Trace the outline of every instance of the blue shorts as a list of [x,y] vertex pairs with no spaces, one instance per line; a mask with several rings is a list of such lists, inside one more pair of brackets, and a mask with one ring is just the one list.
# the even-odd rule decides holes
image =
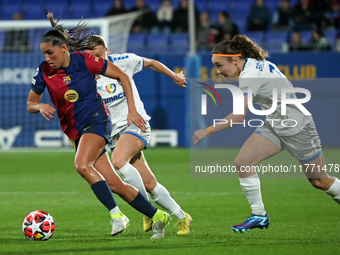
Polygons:
[[[107,144],[110,138],[112,127],[110,119],[108,119],[101,122],[94,122],[88,125],[83,129],[79,138],[75,140],[71,140],[71,142],[73,146],[75,151],[77,151],[77,149],[80,139],[83,134],[90,133],[98,135],[104,138]],[[100,156],[103,155],[106,151],[105,147],[104,149]]]
[[82,131],[80,136],[81,136],[86,133],[91,133],[96,134],[105,138],[107,144],[110,139],[110,136],[112,131],[112,127],[110,119],[108,119],[101,122],[95,122],[91,123],[85,127]]

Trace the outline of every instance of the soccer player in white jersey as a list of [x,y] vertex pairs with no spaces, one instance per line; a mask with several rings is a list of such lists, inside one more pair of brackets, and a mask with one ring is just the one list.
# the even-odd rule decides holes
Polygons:
[[[281,114],[281,94],[278,92],[278,107],[273,113],[266,116],[267,120],[272,119],[285,120],[290,119],[296,121],[296,127],[286,127],[278,125],[272,125],[268,122],[264,125],[256,129],[243,145],[234,161],[239,174],[240,185],[247,198],[252,210],[252,215],[243,223],[235,225],[231,228],[236,232],[244,232],[254,228],[268,228],[270,221],[262,200],[259,177],[255,171],[243,172],[239,170],[245,167],[249,168],[285,149],[299,161],[309,181],[315,188],[323,190],[336,202],[340,203],[340,180],[330,176],[323,170],[325,165],[321,147],[321,143],[312,117],[304,114],[301,110],[294,105],[287,104],[287,115]],[[244,104],[244,115],[238,115],[231,113],[225,117],[225,121],[205,129],[195,131],[193,135],[193,143],[195,147],[198,142],[212,134],[231,127],[230,122],[243,122],[248,110],[248,97],[251,96],[255,104],[259,104],[264,111],[270,109],[273,103],[272,94],[274,86],[279,91],[284,87],[291,87],[292,85],[273,63],[265,60],[268,55],[265,51],[244,35],[237,35],[231,40],[221,42],[214,47],[212,61],[217,68],[217,73],[227,78],[239,76],[239,87],[245,95]],[[247,94],[249,86],[252,90],[252,95]],[[312,171],[313,165],[321,171]],[[291,93],[292,98],[296,96]],[[295,126],[286,124],[285,126]]]
[[[179,228],[177,234],[189,234],[189,226],[192,219],[188,213],[184,212],[171,196],[165,187],[158,183],[147,163],[142,150],[148,147],[151,133],[150,126],[148,122],[150,119],[145,110],[134,82],[132,78],[135,73],[139,72],[145,67],[164,74],[172,78],[178,86],[185,88],[186,79],[183,73],[175,73],[163,64],[155,60],[142,57],[129,53],[109,55],[109,50],[103,37],[94,35],[87,40],[88,45],[94,46],[94,50],[86,51],[95,56],[101,57],[114,63],[130,77],[135,106],[138,112],[143,118],[147,127],[147,131],[143,132],[133,123],[127,123],[128,106],[126,98],[122,87],[120,81],[101,76],[97,80],[97,90],[106,106],[109,112],[112,122],[112,131],[110,141],[113,150],[112,157],[113,166],[126,182],[134,186],[148,199],[148,193],[154,202],[171,212],[178,220]],[[146,232],[152,229],[152,220],[143,214],[143,227]],[[157,226],[153,226],[154,233]],[[108,184],[111,181],[107,180]]]

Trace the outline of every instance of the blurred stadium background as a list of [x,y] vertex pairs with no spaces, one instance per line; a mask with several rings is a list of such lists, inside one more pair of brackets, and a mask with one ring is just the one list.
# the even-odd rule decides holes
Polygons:
[[[26,102],[32,76],[36,68],[44,58],[39,49],[39,42],[42,35],[48,28],[48,22],[46,18],[47,9],[52,12],[63,21],[68,20],[78,21],[82,16],[87,20],[95,18],[104,18],[115,1],[109,0],[79,0],[0,0],[0,139],[0,149],[4,150],[16,147],[69,147],[68,141],[61,132],[58,121],[46,122],[41,116],[27,114],[26,109]],[[320,51],[313,48],[305,49],[301,52],[290,52],[289,45],[292,29],[277,30],[271,20],[267,25],[265,31],[247,31],[247,17],[255,0],[195,0],[196,16],[196,27],[199,27],[199,16],[204,12],[209,13],[211,25],[218,22],[218,13],[223,12],[228,13],[231,20],[237,25],[239,33],[245,34],[254,40],[268,51],[270,55],[269,60],[275,63],[289,79],[299,79],[335,78],[339,77],[337,38],[338,33],[336,22],[339,12],[332,9],[326,9],[321,13],[334,22],[321,26],[329,44],[328,51]],[[172,146],[189,147],[190,135],[188,131],[187,108],[188,103],[186,97],[189,91],[178,88],[171,79],[150,70],[145,70],[134,77],[147,111],[152,118],[151,125],[154,130],[166,130],[165,134],[160,131],[153,134],[158,136],[158,142],[171,144]],[[146,29],[148,32],[129,33],[125,50],[147,57],[157,59],[175,71],[185,70],[186,64],[185,60],[189,50],[189,32],[174,30],[165,32],[155,29]],[[326,86],[322,88],[313,89],[311,102],[309,103],[317,123],[329,123],[330,114],[324,114],[330,106],[340,108],[340,86]],[[13,48],[6,46],[6,34],[12,29],[6,28],[1,28],[5,24],[15,24],[14,17],[16,13],[20,13],[24,22],[35,20],[39,23],[46,24],[47,28],[25,28],[21,30],[27,33],[27,43],[19,48]],[[200,59],[201,65],[198,78],[210,78],[220,81],[217,77],[215,67],[211,64],[210,45],[205,49],[198,47],[196,52]],[[325,146],[340,146],[340,134],[330,132],[340,124],[339,118],[334,118],[330,125],[318,124],[318,130]],[[276,12],[281,4],[280,0],[263,1],[270,11],[271,19],[275,20]],[[162,0],[144,0],[155,16]],[[303,42],[308,43],[312,38],[312,29],[299,31]],[[230,146],[240,146],[242,142],[237,135],[230,137]],[[136,0],[123,0],[126,9],[130,10],[136,4]],[[180,0],[171,0],[174,10],[180,5]],[[290,0],[290,5],[292,9],[300,0]],[[44,95],[44,100],[49,100],[48,95]],[[99,34],[98,26],[93,29]],[[328,0],[330,4],[338,1]]]
[[[223,254],[333,254],[339,251],[339,227],[338,206],[322,192],[312,188],[304,178],[261,178],[263,197],[272,222],[268,230],[256,230],[240,235],[234,233],[229,229],[233,224],[242,222],[250,212],[248,204],[236,178],[192,178],[189,173],[191,151],[185,148],[151,148],[145,151],[148,162],[158,179],[169,191],[182,208],[190,213],[194,220],[190,227],[190,235],[180,237],[176,235],[177,228],[174,218],[166,231],[166,238],[153,243],[149,242],[150,233],[143,233],[141,215],[115,195],[121,209],[130,219],[130,227],[118,238],[111,238],[107,213],[91,192],[86,182],[80,179],[72,164],[74,157],[68,139],[63,136],[57,120],[48,122],[39,115],[29,114],[26,110],[26,101],[35,69],[45,59],[39,48],[40,37],[50,28],[46,16],[47,10],[51,11],[66,24],[77,23],[82,16],[91,21],[88,25],[100,34],[100,25],[94,25],[93,18],[102,18],[101,25],[105,26],[106,15],[112,4],[113,0],[0,0],[0,195],[1,199],[0,222],[0,254],[113,254]],[[302,85],[311,91],[312,97],[307,107],[313,114],[323,145],[330,148],[323,149],[327,163],[339,164],[340,135],[339,131],[340,87],[338,81],[340,55],[337,48],[337,28],[335,23],[323,29],[331,48],[327,51],[317,51],[311,48],[298,52],[290,52],[288,44],[292,30],[277,31],[269,21],[265,31],[248,31],[246,25],[247,17],[254,0],[194,0],[198,16],[206,10],[210,15],[211,22],[216,24],[219,11],[225,11],[238,26],[239,32],[252,38],[270,52],[270,58],[290,80],[303,79]],[[176,147],[188,147],[191,135],[188,131],[188,101],[190,89],[184,90],[176,86],[170,78],[147,69],[135,76],[136,84],[148,114],[152,117],[151,125],[158,142]],[[166,33],[158,31],[128,33],[128,40],[118,51],[127,51],[159,60],[175,71],[186,70],[189,48],[189,33],[174,31]],[[50,213],[56,221],[56,232],[50,241],[31,244],[22,234],[21,225],[25,215],[35,209],[43,209]],[[229,131],[225,140],[218,135],[213,137],[212,142],[235,148],[223,148],[223,161],[232,164],[240,146],[253,129],[244,130],[237,127]],[[200,66],[197,74],[191,70],[191,77],[221,82],[211,61],[210,48],[204,50],[196,48]],[[18,47],[6,44],[6,33],[15,30],[28,35],[27,43]],[[263,163],[274,165],[297,163],[286,151]],[[273,18],[281,0],[265,0]],[[155,14],[162,0],[144,0]],[[313,30],[301,30],[302,39],[307,44],[311,39]],[[123,0],[126,8],[130,10],[135,4],[136,0]],[[324,13],[335,20],[338,15],[338,10]],[[23,21],[13,21],[14,13],[20,13]],[[175,10],[181,0],[171,0]],[[49,102],[49,94],[44,92],[43,101]],[[290,0],[291,7],[299,0]],[[222,102],[232,103],[230,97]],[[323,4],[329,0],[315,0]],[[114,34],[111,42],[120,35]],[[64,152],[58,148],[68,148]]]

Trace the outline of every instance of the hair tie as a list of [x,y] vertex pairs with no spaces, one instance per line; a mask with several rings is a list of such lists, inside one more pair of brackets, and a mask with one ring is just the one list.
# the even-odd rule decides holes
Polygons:
[[241,54],[212,54],[213,56],[228,57],[235,57],[243,55]]
[[56,25],[56,27],[55,25],[53,29],[59,31],[63,33],[64,31],[64,29],[62,25]]

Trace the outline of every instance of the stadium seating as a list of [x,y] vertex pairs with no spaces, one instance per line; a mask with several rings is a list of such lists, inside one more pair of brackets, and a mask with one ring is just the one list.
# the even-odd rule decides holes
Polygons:
[[[90,0],[82,0],[80,5],[78,0],[72,0],[71,2],[69,12],[70,10],[70,17],[72,18],[79,19],[83,17],[84,18],[92,18],[93,16],[93,11],[92,13],[94,3]],[[101,5],[100,3],[99,5]]]
[[265,32],[259,31],[255,31],[257,32],[251,31],[250,33],[250,31],[246,33],[247,36],[261,46],[263,46],[263,45],[265,41]]
[[278,2],[276,1],[266,1],[265,4],[269,9],[270,10],[272,14],[278,9]]
[[0,31],[0,50],[1,52],[4,46],[5,31]]
[[128,40],[128,47],[127,47],[129,52],[133,52],[137,54],[144,51],[145,50],[145,46],[146,36],[145,34],[130,34]]
[[230,11],[233,19],[236,17],[241,17],[245,19],[246,19],[251,7],[253,3],[252,1],[246,0],[236,0],[238,1],[234,1],[232,5],[231,3]]
[[2,6],[1,5],[2,13],[2,18],[6,20],[12,20],[15,13],[23,13],[23,6],[21,1],[19,0],[14,0],[8,1],[10,0],[5,0],[0,3]]
[[210,4],[208,9],[210,14],[210,21],[214,23],[217,23],[218,21],[218,13],[221,12],[225,12],[229,14],[230,10],[230,5],[228,1],[218,0],[217,1],[217,2],[213,4]]
[[47,6],[47,10],[53,13],[55,18],[66,19],[70,18],[69,13],[69,5],[68,0],[59,0],[57,1],[48,1]]
[[110,0],[106,0],[104,1],[100,3],[102,4],[94,4],[93,7],[93,16],[96,17],[101,17],[106,16],[106,15],[112,6],[112,1]]
[[[162,1],[160,0],[153,0],[155,1],[147,2],[147,4],[150,8],[152,11],[152,12],[156,13],[158,9],[161,4]],[[135,4],[135,1],[134,2]]]
[[282,48],[284,43],[287,43],[288,39],[288,32],[284,31],[274,31],[276,32],[271,32],[266,34],[265,42],[266,48],[270,53],[278,53],[282,52]]
[[338,33],[336,29],[327,29],[323,31],[325,36],[327,39],[330,45],[334,50],[336,46],[336,41],[337,33]]
[[[221,0],[216,0],[212,2],[210,2],[209,7],[210,11],[213,12],[229,12],[230,10],[230,3],[229,1]],[[198,4],[196,3],[195,3],[196,5]]]
[[312,37],[312,31],[308,30],[302,30],[304,31],[299,31],[301,35],[302,41],[304,43],[309,43],[311,41]]
[[181,0],[172,0],[172,4],[174,8],[175,9],[179,7],[180,3]]
[[267,32],[266,39],[266,43],[275,43],[275,44],[287,42],[288,38],[288,32],[286,31],[276,31],[268,33]]
[[188,52],[189,48],[189,37],[187,33],[175,33],[170,35],[170,44],[171,46],[170,51],[174,53],[184,53]]
[[195,5],[197,8],[199,12],[200,13],[201,13],[208,10],[208,4],[206,0],[203,0],[199,1],[195,1]]
[[125,0],[124,2],[123,0],[125,8],[128,10],[129,10],[135,6],[136,1],[134,0]]
[[[46,15],[47,11],[53,11],[55,18],[68,19],[79,19],[83,16],[84,18],[99,17],[105,16],[113,4],[113,0],[101,0],[100,4],[94,0],[56,0],[2,0],[0,3],[0,20],[12,20],[14,13],[21,12],[25,20],[42,19],[46,19]],[[254,0],[196,0],[195,5],[200,13],[206,11],[210,13],[210,19],[212,24],[218,21],[217,16],[220,11],[224,11],[228,13],[233,21],[239,28],[239,33],[247,35],[271,52],[282,52],[282,42],[286,42],[289,35],[287,32],[273,31],[270,24],[267,32],[253,32],[247,31],[247,17]],[[168,51],[171,53],[183,53],[189,50],[189,43],[188,34],[173,34],[167,35],[159,33],[155,34],[131,34],[129,38],[128,45],[128,50],[138,52],[147,50],[148,53],[155,53],[163,51]],[[333,49],[335,49],[336,37],[339,32],[335,29],[324,29],[325,35]],[[145,0],[155,14],[163,0]],[[279,4],[279,0],[265,1],[272,14],[277,10]],[[312,37],[312,31],[301,31],[302,39],[304,43],[308,43]],[[123,0],[126,9],[129,10],[136,4],[136,0]],[[181,0],[171,0],[175,11],[179,6]],[[35,33],[30,31],[30,39],[34,41],[30,44],[35,46]],[[300,0],[291,0],[291,6],[293,6]],[[0,35],[0,48],[3,44],[3,36]]]
[[24,12],[23,10],[24,19],[27,20],[31,20],[46,19],[46,16],[47,12],[46,7],[44,3],[36,2],[28,3],[26,2],[24,6]]
[[160,53],[164,52],[163,53],[169,49],[169,35],[167,34],[150,34],[146,36],[147,49],[148,53],[153,53],[157,54]]
[[238,26],[239,32],[241,34],[245,33],[245,32],[247,29],[247,19],[243,18],[245,17],[240,16],[236,16],[232,18],[233,22]]

